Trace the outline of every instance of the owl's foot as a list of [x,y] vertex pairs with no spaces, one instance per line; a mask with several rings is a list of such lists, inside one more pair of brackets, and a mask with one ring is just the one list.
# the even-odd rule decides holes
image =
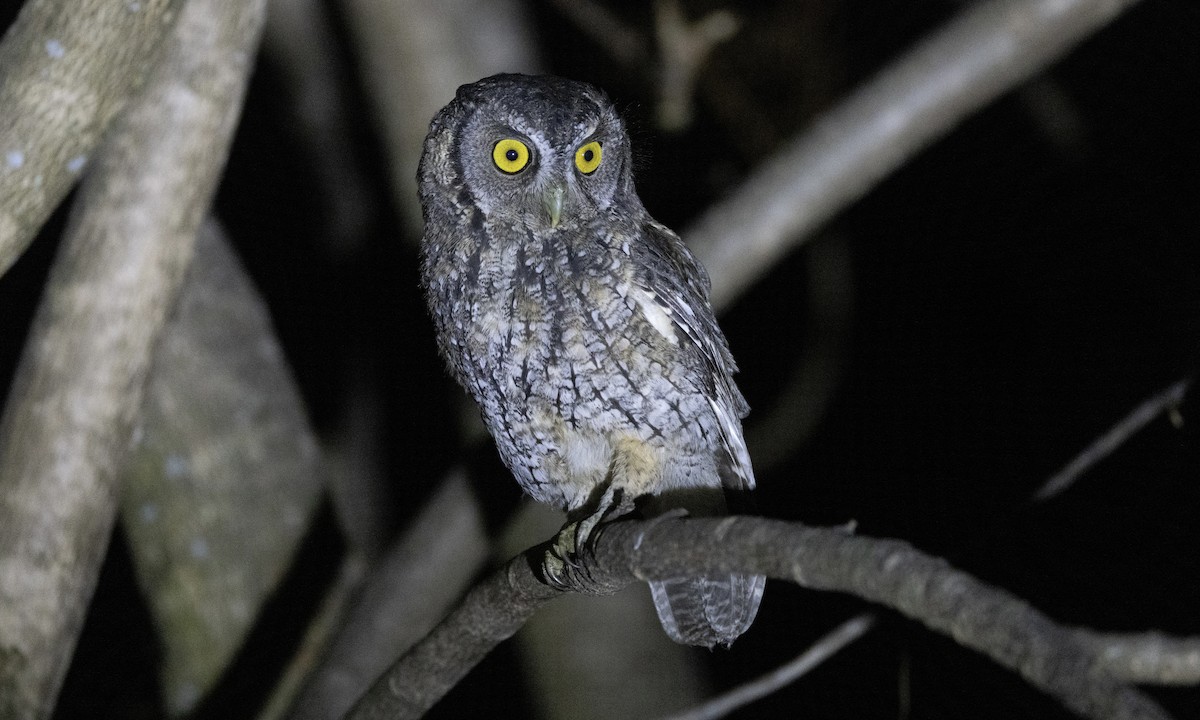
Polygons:
[[562,590],[577,589],[592,594],[610,594],[613,590],[605,587],[590,576],[583,561],[584,553],[590,553],[597,528],[602,522],[626,515],[634,510],[633,501],[619,488],[615,490],[610,486],[604,492],[592,513],[566,524],[555,537],[543,560],[542,569],[544,577],[549,584]]

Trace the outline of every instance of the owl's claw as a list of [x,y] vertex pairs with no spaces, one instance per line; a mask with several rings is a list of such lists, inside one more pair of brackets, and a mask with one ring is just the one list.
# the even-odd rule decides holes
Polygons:
[[556,589],[562,591],[569,589],[571,585],[568,578],[569,572],[567,562],[556,553],[557,548],[553,547],[544,555],[541,571],[545,582]]
[[628,500],[620,489],[614,491],[610,486],[601,497],[594,512],[584,517],[567,523],[556,535],[543,559],[542,572],[547,583],[561,590],[580,589],[593,594],[599,594],[606,591],[587,572],[583,558],[584,553],[591,552],[597,528],[606,520],[625,515],[635,509],[632,500]]

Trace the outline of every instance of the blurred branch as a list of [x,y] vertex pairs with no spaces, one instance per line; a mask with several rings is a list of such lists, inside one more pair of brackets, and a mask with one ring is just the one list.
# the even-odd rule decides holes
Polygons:
[[[634,581],[697,574],[738,572],[761,573],[812,589],[846,593],[892,608],[1013,670],[1084,717],[1111,720],[1166,718],[1165,712],[1139,690],[1117,681],[1075,631],[1057,624],[1012,594],[984,583],[897,540],[857,537],[839,529],[820,529],[748,516],[718,519],[663,519],[647,522],[616,522],[602,527],[590,557],[584,557],[582,574],[590,577],[589,591],[604,595]],[[427,637],[381,676],[348,716],[354,720],[419,717],[499,642],[512,635],[539,606],[559,593],[539,580],[536,571],[548,546],[539,546],[516,558],[471,591],[460,606]]]
[[808,239],[817,228],[869,191],[879,181],[974,112],[1044,68],[1137,1],[1133,0],[992,0],[967,5],[954,20],[924,40],[853,93],[751,174],[731,196],[709,208],[683,235],[712,276],[712,305],[726,306],[784,254]]
[[700,68],[715,48],[735,36],[741,23],[733,13],[723,10],[714,10],[695,21],[688,21],[678,0],[658,0],[654,5],[654,34],[658,56],[652,56],[650,44],[641,32],[627,25],[616,15],[594,0],[549,0],[556,10],[571,21],[576,29],[609,53],[615,61],[634,73],[631,77],[645,75],[653,78],[653,92],[656,97],[656,122],[666,132],[681,132],[691,123],[693,112],[693,97]]
[[747,442],[757,471],[764,472],[790,459],[798,448],[811,437],[834,397],[844,372],[855,288],[848,242],[844,237],[828,234],[809,247],[804,263],[809,291],[805,309],[803,350],[780,388],[775,391],[764,413],[753,414],[754,423],[747,427]]
[[364,242],[372,198],[361,169],[356,165],[348,116],[351,107],[343,89],[343,76],[347,75],[343,55],[333,49],[338,47],[323,3],[313,0],[270,0],[263,40],[264,51],[280,69],[280,77],[295,107],[296,128],[301,132],[312,161],[308,163],[321,187],[319,195],[327,208],[328,224],[324,232],[334,256],[344,257],[360,250]]
[[262,17],[262,2],[228,3],[221,0],[193,0],[184,7],[165,56],[141,94],[114,125],[74,208],[0,422],[0,717],[48,717],[69,662],[105,552],[119,494],[115,476],[132,434],[154,345],[178,293],[192,252],[196,229],[212,195],[238,113]]
[[687,20],[678,0],[659,0],[655,4],[655,28],[660,54],[659,66],[657,116],[658,126],[668,132],[679,132],[691,123],[693,112],[693,95],[699,69],[715,47],[733,37],[740,27],[740,22],[732,13],[722,10],[712,11],[693,23]]
[[667,717],[661,720],[716,720],[739,708],[764,697],[787,685],[817,667],[845,647],[860,638],[876,624],[876,617],[869,614],[861,614],[846,621],[823,637],[799,656],[762,677],[738,687],[688,711]]
[[439,108],[451,100],[458,86],[498,72],[532,71],[537,63],[531,25],[522,14],[523,5],[513,0],[341,0],[377,126],[386,145],[395,208],[400,211],[414,241],[421,236],[422,217],[416,189],[416,170],[429,122]]
[[1049,479],[1034,495],[1034,501],[1043,501],[1054,497],[1069,488],[1079,476],[1107,457],[1130,438],[1162,413],[1181,404],[1191,384],[1191,378],[1185,378],[1171,385],[1140,404],[1127,416],[1098,438],[1061,470]]
[[1080,631],[1080,640],[1097,659],[1099,664],[1114,677],[1130,683],[1169,685],[1200,685],[1200,637],[1175,638],[1158,632],[1109,634]]
[[28,0],[0,44],[0,277],[6,272],[33,239],[43,223],[80,176],[88,158],[113,119],[148,74],[183,0],[144,0],[135,11],[115,8],[110,0]]
[[[317,673],[323,671],[322,663],[345,623],[349,611],[361,590],[367,567],[363,554],[351,552],[345,556],[336,578],[325,594],[314,616],[306,628],[298,647],[271,692],[271,696],[257,715],[257,720],[280,720],[291,716],[291,709],[310,685]],[[368,686],[370,678],[366,678],[345,698],[340,701],[342,708],[350,707],[355,696]],[[312,717],[338,718],[341,712],[328,706],[322,712],[312,712]]]
[[140,428],[119,474],[121,516],[136,574],[156,627],[160,644],[159,673],[166,708],[172,716],[186,714],[212,689],[239,650],[263,606],[291,565],[322,495],[318,446],[265,305],[217,222],[209,216],[196,236],[195,253],[177,302],[157,344],[140,414]]
[[477,500],[473,496],[463,470],[455,470],[446,478],[416,520],[389,552],[369,571],[368,584],[351,611],[344,626],[294,704],[293,720],[330,720],[341,716],[395,657],[407,650],[431,629],[461,595],[487,557],[488,544]]

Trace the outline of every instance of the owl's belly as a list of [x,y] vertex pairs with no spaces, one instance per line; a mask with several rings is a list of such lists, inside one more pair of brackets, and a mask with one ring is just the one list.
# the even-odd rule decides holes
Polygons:
[[706,395],[696,385],[671,340],[642,313],[637,303],[615,289],[606,296],[598,293],[566,299],[555,307],[518,297],[509,303],[489,303],[491,316],[481,315],[472,326],[486,330],[475,339],[487,343],[482,357],[487,367],[473,389],[501,455],[525,490],[539,500],[572,509],[583,504],[596,485],[604,481],[617,450],[636,454],[647,467],[662,467],[671,457],[710,453],[715,424]]

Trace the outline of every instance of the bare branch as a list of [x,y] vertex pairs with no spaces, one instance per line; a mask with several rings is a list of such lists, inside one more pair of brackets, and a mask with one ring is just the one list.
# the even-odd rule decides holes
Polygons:
[[329,248],[338,256],[344,257],[360,250],[365,238],[372,200],[366,179],[355,163],[348,115],[350,106],[341,78],[345,71],[341,55],[331,50],[336,44],[333,28],[324,12],[324,4],[316,0],[270,0],[263,42],[265,52],[274,60],[280,71],[280,81],[286,88],[295,106],[296,129],[304,135],[305,149],[312,156],[309,164],[320,187],[320,196],[327,207],[328,223],[325,230]]
[[698,71],[713,49],[736,34],[740,26],[738,19],[729,11],[715,10],[692,23],[686,19],[678,0],[659,0],[655,4],[655,29],[661,57],[659,63],[657,118],[659,126],[669,132],[679,132],[691,123],[693,111],[693,94]]
[[[338,575],[323,597],[319,607],[305,630],[297,648],[271,692],[271,696],[257,716],[255,720],[281,720],[289,717],[298,697],[312,686],[312,679],[321,671],[330,646],[337,638],[362,587],[368,564],[362,554],[351,552],[343,559]],[[349,707],[355,697],[370,683],[368,679],[358,684],[352,695],[341,702],[342,708]],[[313,713],[312,717],[336,718],[341,710],[333,712]]]
[[457,468],[443,482],[416,521],[370,573],[366,588],[321,664],[294,705],[293,720],[327,720],[342,715],[397,655],[406,651],[434,626],[453,604],[487,558],[488,545],[478,502],[473,496],[463,470]]
[[290,566],[323,492],[316,440],[271,324],[268,310],[217,222],[209,216],[196,236],[195,253],[175,308],[157,342],[140,412],[139,430],[119,474],[121,517],[138,581],[160,639],[159,675],[165,703],[171,716],[185,715],[211,690],[242,645],[260,611]]
[[817,667],[845,647],[861,637],[875,625],[876,619],[874,615],[862,614],[845,621],[795,658],[762,677],[738,687],[686,712],[670,716],[661,720],[716,720],[739,708],[764,697],[787,685]]
[[1180,685],[1200,685],[1200,637],[1175,638],[1156,632],[1124,634],[1106,634],[1081,631],[1080,641],[1087,646],[1108,673],[1127,682],[1141,684]]
[[143,91],[114,125],[94,170],[84,184],[37,315],[0,426],[0,717],[48,717],[67,667],[105,551],[116,508],[116,472],[127,449],[154,345],[181,285],[192,251],[195,233],[213,191],[236,120],[262,17],[263,2],[229,3],[222,0],[194,0],[185,7],[165,57]]
[[714,306],[725,306],[784,254],[809,238],[810,234],[926,146],[945,134],[963,119],[1053,62],[1137,0],[995,0],[968,4],[955,19],[908,52],[834,108],[750,176],[733,195],[711,207],[684,235],[713,278],[712,299]]
[[48,216],[75,183],[109,123],[148,74],[183,0],[145,0],[119,7],[108,0],[73,2],[65,0],[28,0],[0,44],[0,275],[4,274],[26,248]]
[[[584,559],[590,592],[609,593],[631,582],[707,573],[749,572],[790,580],[810,589],[848,593],[894,609],[1013,670],[1084,717],[1112,720],[1167,718],[1163,710],[1142,693],[1113,679],[1073,631],[1062,627],[1006,591],[988,585],[900,541],[857,537],[837,529],[819,529],[760,518],[732,517],[721,519],[663,519],[647,522],[617,522],[602,527],[592,557]],[[495,645],[512,634],[543,603],[557,594],[534,574],[546,549],[541,545],[518,557],[468,594],[462,605],[374,684],[348,717],[354,720],[419,717]]]
[[1033,496],[1036,501],[1048,500],[1066,490],[1082,474],[1107,457],[1130,438],[1162,413],[1180,404],[1190,387],[1191,379],[1187,378],[1174,383],[1140,404],[1127,416],[1098,438],[1061,470],[1049,479]]
[[[571,594],[538,610],[513,638],[524,686],[540,720],[608,720],[612,718],[651,718],[699,705],[705,697],[712,696],[708,674],[702,671],[703,655],[671,641],[663,631],[647,588],[631,585],[608,597]],[[529,499],[507,522],[499,544],[499,558],[511,557],[557,533],[564,523],[562,511]]]
[[416,170],[429,122],[437,110],[452,99],[457,86],[496,72],[529,72],[536,66],[535,45],[530,34],[531,23],[522,18],[522,5],[512,0],[416,0],[400,3],[393,0],[342,0],[375,118],[386,145],[395,207],[401,211],[414,240],[420,237],[422,227],[420,207],[416,190]]

